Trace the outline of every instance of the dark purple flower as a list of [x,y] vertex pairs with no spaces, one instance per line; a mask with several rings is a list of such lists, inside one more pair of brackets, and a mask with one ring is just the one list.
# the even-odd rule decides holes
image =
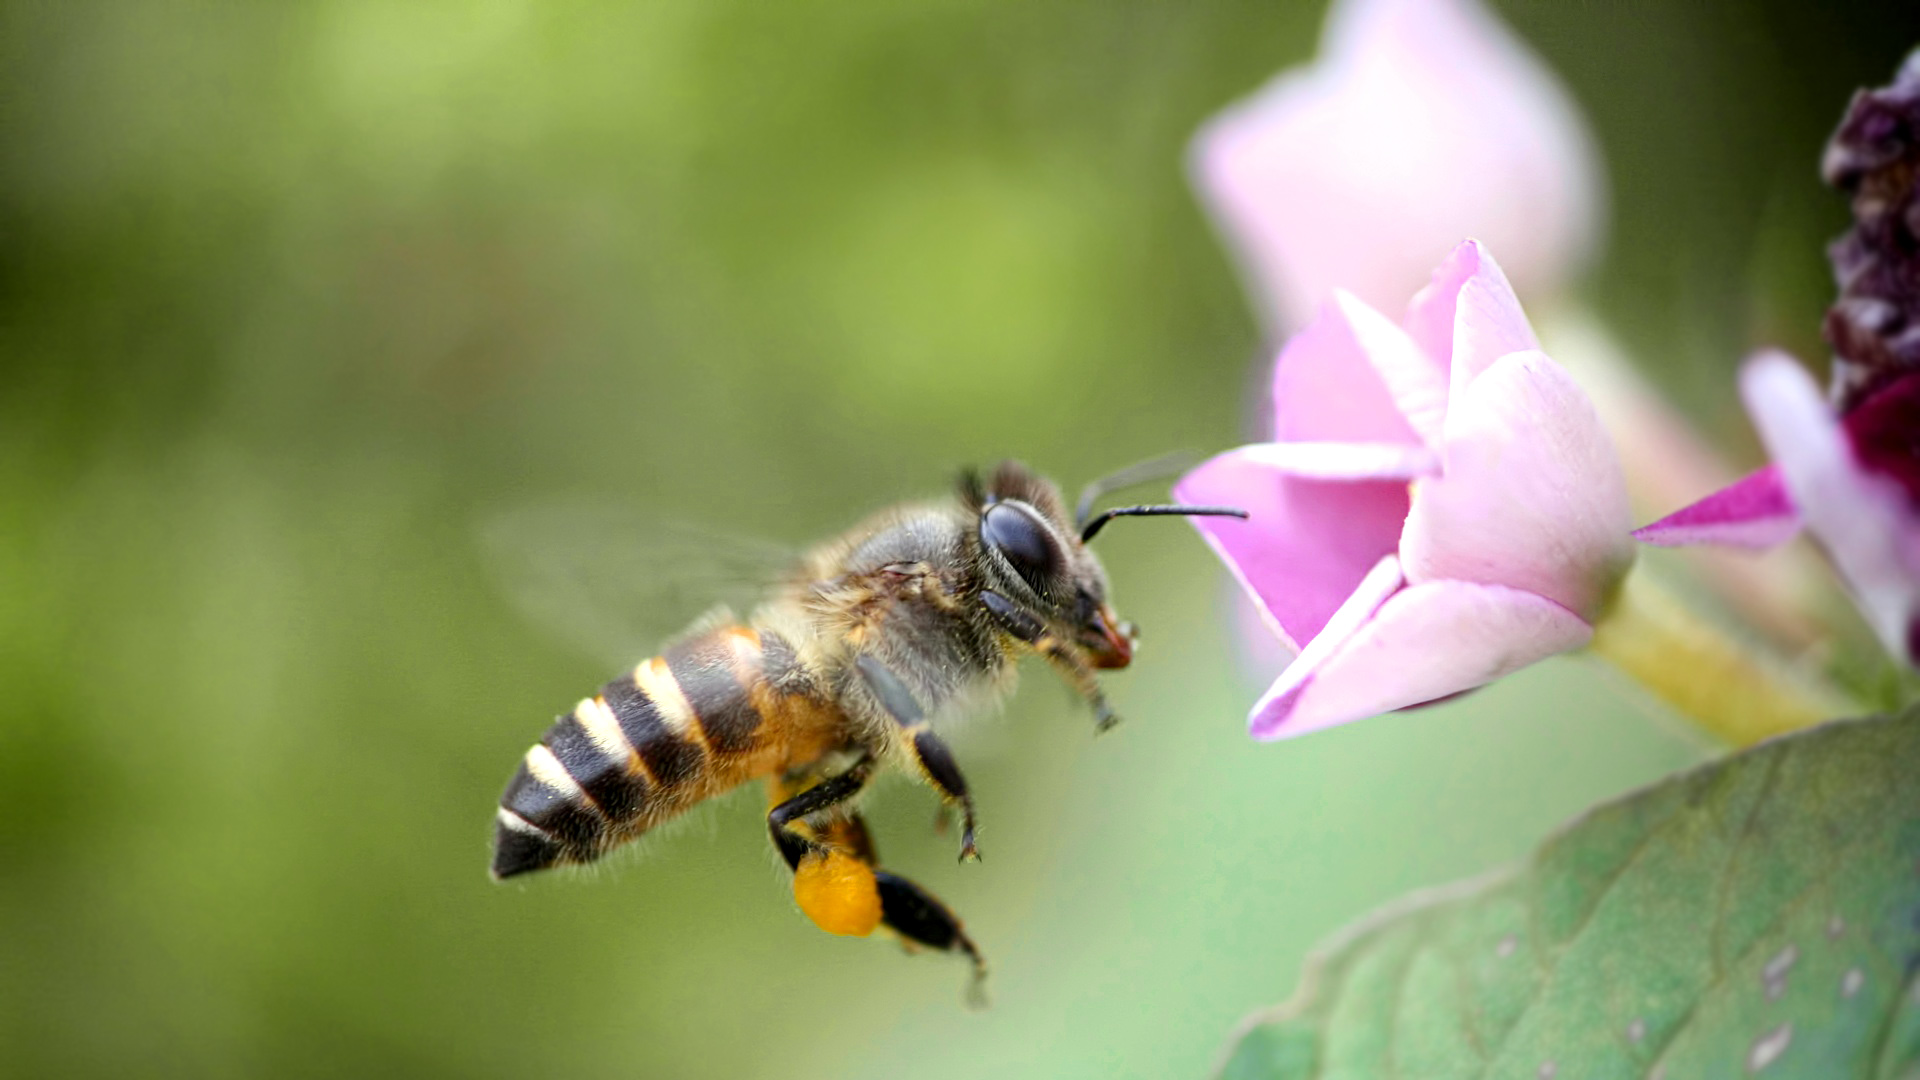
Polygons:
[[1920,667],[1920,53],[1911,54],[1890,87],[1856,93],[1821,163],[1826,180],[1851,196],[1855,225],[1829,249],[1841,295],[1828,312],[1823,330],[1836,353],[1830,405],[1803,368],[1783,354],[1767,353],[1749,362],[1742,374],[1742,395],[1775,464],[1635,533],[1644,542],[1661,545],[1715,543],[1762,548],[1783,542],[1804,526],[1820,541],[1888,650]]

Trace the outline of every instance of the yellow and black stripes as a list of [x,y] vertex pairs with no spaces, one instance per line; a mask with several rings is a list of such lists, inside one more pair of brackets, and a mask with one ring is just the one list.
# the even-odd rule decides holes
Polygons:
[[763,718],[751,702],[750,683],[740,678],[741,670],[749,665],[757,677],[762,666],[763,654],[758,634],[747,628],[731,628],[670,647],[662,658],[666,670],[694,711],[703,741],[720,754],[737,754],[751,749]]
[[666,789],[682,786],[697,776],[706,767],[706,748],[691,731],[694,725],[692,710],[657,657],[639,665],[630,676],[607,683],[601,692],[626,742],[634,749],[642,767],[657,785]]
[[644,811],[655,780],[643,763],[636,761],[632,744],[625,738],[604,698],[584,699],[572,714],[560,717],[543,738],[543,743],[585,795],[586,799],[611,823],[632,821]]
[[539,744],[529,749],[499,803],[492,873],[500,879],[558,864],[591,862],[615,843],[635,836],[694,802],[740,782],[752,773],[750,758],[768,749],[768,729],[753,692],[763,679],[766,659],[761,635],[746,627],[725,627],[702,635],[643,662],[555,721]]

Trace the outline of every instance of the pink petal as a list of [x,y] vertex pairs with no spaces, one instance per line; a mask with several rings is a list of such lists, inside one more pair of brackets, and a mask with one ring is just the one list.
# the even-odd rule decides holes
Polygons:
[[1811,377],[1790,357],[1776,352],[1762,354],[1747,363],[1741,374],[1741,390],[1752,418],[1807,526],[1823,546],[1889,652],[1920,666],[1915,629],[1920,626],[1920,518],[1909,509],[1899,485],[1867,472],[1853,454],[1838,420]]
[[1329,11],[1316,63],[1281,75],[1251,98],[1217,117],[1196,139],[1192,167],[1195,185],[1243,264],[1251,291],[1274,332],[1302,323],[1334,287],[1345,287],[1376,308],[1390,310],[1420,286],[1429,270],[1461,237],[1479,235],[1505,254],[1517,280],[1531,290],[1551,291],[1583,256],[1594,234],[1600,198],[1596,153],[1578,114],[1557,81],[1520,41],[1474,0],[1339,0]]
[[1422,349],[1404,330],[1345,290],[1336,290],[1332,303],[1345,321],[1361,351],[1383,383],[1400,414],[1424,442],[1431,446],[1439,446],[1448,393],[1448,375],[1444,358],[1437,359]]
[[1801,530],[1801,518],[1784,485],[1777,466],[1769,465],[1677,512],[1635,531],[1632,536],[1644,544],[1667,547],[1713,544],[1760,550],[1773,548],[1792,539]]
[[1420,440],[1403,417],[1348,315],[1339,305],[1328,304],[1311,323],[1288,341],[1276,362],[1272,386],[1275,442],[1312,441],[1365,442],[1417,444]]
[[1400,550],[1408,580],[1416,584],[1447,579],[1502,585],[1540,594],[1592,622],[1632,561],[1631,517],[1619,462],[1590,402],[1564,370],[1541,353],[1528,351],[1498,361],[1450,402],[1441,478],[1418,481]]
[[1428,702],[1482,686],[1547,657],[1584,646],[1591,638],[1592,626],[1562,606],[1525,590],[1455,581],[1409,585],[1383,601],[1358,592],[1353,606],[1369,614],[1336,640],[1335,630],[1347,630],[1348,610],[1343,608],[1325,633],[1289,667],[1253,710],[1249,725],[1254,737],[1275,740]]
[[1407,484],[1403,479],[1332,481],[1294,476],[1262,458],[1262,447],[1245,447],[1213,458],[1184,477],[1175,487],[1175,497],[1185,502],[1234,505],[1250,511],[1251,519],[1203,518],[1189,519],[1260,605],[1274,631],[1291,650],[1313,639],[1376,562],[1395,551],[1408,508]]
[[1461,250],[1477,253],[1479,268],[1461,286],[1456,299],[1450,370],[1450,397],[1455,397],[1469,384],[1501,358],[1517,352],[1539,350],[1538,340],[1508,281],[1489,253],[1474,240],[1461,245]]
[[1249,718],[1250,732],[1257,738],[1273,738],[1273,728],[1284,722],[1314,674],[1342,649],[1367,625],[1381,605],[1403,588],[1405,582],[1397,556],[1386,555],[1373,565],[1331,615],[1322,631],[1301,649],[1255,706]]
[[1459,292],[1480,268],[1482,248],[1477,244],[1462,243],[1455,246],[1432,271],[1428,280],[1408,303],[1403,324],[1417,345],[1444,368],[1450,370],[1453,347],[1455,317]]
[[1455,247],[1410,304],[1404,324],[1415,342],[1450,371],[1449,396],[1457,393],[1500,357],[1519,351],[1539,350],[1540,344],[1506,277],[1485,246],[1470,239]]

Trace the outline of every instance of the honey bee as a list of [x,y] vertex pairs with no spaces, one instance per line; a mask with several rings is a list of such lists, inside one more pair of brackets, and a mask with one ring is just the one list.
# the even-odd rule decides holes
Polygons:
[[589,863],[700,802],[757,778],[767,782],[771,842],[791,871],[794,900],[811,921],[832,934],[865,936],[882,926],[912,946],[962,954],[972,962],[977,988],[986,966],[958,917],[923,887],[882,869],[854,802],[881,768],[904,767],[922,778],[961,819],[960,859],[977,859],[975,806],[964,775],[936,729],[939,719],[1011,689],[1018,658],[1040,655],[1090,706],[1098,731],[1116,722],[1094,673],[1130,664],[1137,636],[1109,604],[1107,575],[1087,545],[1109,520],[1126,515],[1247,515],[1226,507],[1132,506],[1090,513],[1100,494],[1145,478],[1138,468],[1090,486],[1071,520],[1056,485],[1012,461],[985,478],[964,474],[956,498],[889,509],[812,551],[744,620],[712,617],[559,717],[522,759],[497,808],[491,873],[500,880],[559,865]]

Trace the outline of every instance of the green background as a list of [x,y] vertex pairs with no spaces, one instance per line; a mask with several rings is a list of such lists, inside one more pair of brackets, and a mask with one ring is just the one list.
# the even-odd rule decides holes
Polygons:
[[[1576,660],[1552,661],[1461,702],[1269,746],[1247,740],[1242,718],[1259,687],[1232,658],[1219,566],[1181,525],[1136,523],[1101,540],[1120,607],[1146,634],[1137,668],[1108,681],[1126,723],[1106,738],[1038,671],[1004,712],[954,736],[982,807],[984,864],[956,867],[924,790],[883,785],[869,810],[886,861],[950,900],[994,964],[991,1011],[962,1009],[963,965],[821,934],[794,911],[752,794],[719,801],[600,871],[498,887],[485,878],[491,807],[525,745],[610,669],[515,612],[476,543],[484,521],[555,498],[801,542],[834,532],[876,505],[943,490],[956,466],[1016,454],[1070,483],[1175,446],[1211,451],[1242,440],[1259,349],[1251,314],[1180,174],[1184,140],[1205,116],[1312,51],[1319,4],[397,4],[8,4],[0,21],[0,1059],[10,1075],[1198,1076],[1244,1012],[1285,995],[1311,942],[1385,899],[1505,861],[1576,810],[1699,756],[1656,712]],[[1773,3],[1502,4],[1586,107],[1607,155],[1613,209],[1606,253],[1584,290],[1660,383],[1715,435],[1750,455],[1729,372],[1761,340],[1818,358],[1817,317],[1830,292],[1820,248],[1846,215],[1814,175],[1819,148],[1853,85],[1884,81],[1920,29],[1899,7]]]

